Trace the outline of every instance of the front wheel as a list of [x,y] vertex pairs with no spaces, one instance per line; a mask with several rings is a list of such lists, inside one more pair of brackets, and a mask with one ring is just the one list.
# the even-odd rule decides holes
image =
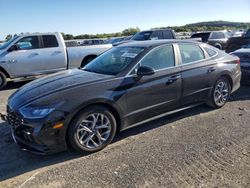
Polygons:
[[231,91],[231,86],[228,79],[224,77],[222,77],[218,79],[214,86],[212,91],[210,95],[209,101],[207,102],[208,106],[212,107],[213,108],[220,108],[224,106],[227,102],[229,99]]
[[89,153],[96,152],[102,149],[112,142],[115,135],[117,126],[115,118],[111,112],[106,108],[102,106],[92,106],[85,109],[78,114],[71,123],[69,128],[68,137],[69,142],[72,147],[76,150],[82,153]]

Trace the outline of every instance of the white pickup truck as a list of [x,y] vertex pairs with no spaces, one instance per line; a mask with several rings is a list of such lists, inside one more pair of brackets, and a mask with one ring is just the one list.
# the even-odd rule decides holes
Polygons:
[[4,87],[8,80],[13,80],[23,78],[28,78],[40,75],[48,74],[68,69],[82,67],[97,56],[113,47],[109,44],[102,45],[86,46],[68,47],[66,48],[64,40],[61,34],[57,32],[58,33],[44,33],[26,34],[15,37],[0,46],[0,89]]

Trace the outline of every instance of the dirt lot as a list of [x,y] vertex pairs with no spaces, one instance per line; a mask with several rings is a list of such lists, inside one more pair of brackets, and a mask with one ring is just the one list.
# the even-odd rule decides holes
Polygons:
[[[22,151],[13,143],[8,125],[0,121],[0,187],[34,187],[38,188],[43,187],[250,187],[250,87],[244,85],[240,90],[233,94],[230,101],[224,108],[217,110],[212,110],[205,106],[201,106],[154,121],[121,133],[117,137],[113,144],[102,151],[88,156],[80,156],[74,153],[66,152],[50,156],[38,156]],[[24,83],[14,84],[9,85],[7,89],[0,92],[0,112],[4,112],[6,103],[8,96]]]

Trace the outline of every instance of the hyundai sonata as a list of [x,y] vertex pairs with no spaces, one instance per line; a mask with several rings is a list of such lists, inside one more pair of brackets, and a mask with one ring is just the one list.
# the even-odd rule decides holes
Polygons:
[[11,126],[13,137],[16,143],[24,149],[41,154],[48,154],[64,150],[69,147],[81,152],[95,152],[100,150],[111,143],[116,133],[131,127],[139,125],[175,112],[193,107],[200,104],[205,103],[214,108],[219,108],[225,105],[231,93],[237,90],[240,86],[241,72],[238,58],[225,53],[209,45],[187,40],[161,40],[155,41],[132,42],[115,47],[101,55],[81,69],[68,70],[33,81],[19,89],[9,98],[7,106],[7,115],[1,115]]

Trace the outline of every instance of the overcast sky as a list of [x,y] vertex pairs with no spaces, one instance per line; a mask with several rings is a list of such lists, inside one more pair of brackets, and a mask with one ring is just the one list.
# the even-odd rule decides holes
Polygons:
[[51,32],[58,31],[75,35],[80,34],[90,34],[103,33],[118,32],[130,27],[134,27],[138,26],[141,29],[149,29],[154,27],[165,26],[183,25],[196,22],[220,20],[231,21],[250,22],[250,0],[210,0],[206,1],[200,0],[116,0],[0,0],[0,40],[4,39],[7,34],[12,34],[24,32]]

